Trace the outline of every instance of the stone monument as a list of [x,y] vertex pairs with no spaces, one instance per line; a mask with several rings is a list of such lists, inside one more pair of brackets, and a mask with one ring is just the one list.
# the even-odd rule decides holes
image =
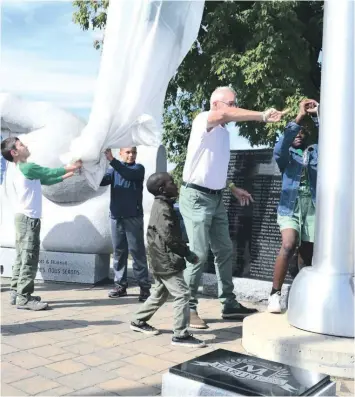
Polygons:
[[335,395],[336,389],[335,383],[331,381],[329,376],[282,364],[221,349],[211,352],[170,368],[168,373],[164,374],[162,380],[162,396],[328,396]]
[[[39,269],[36,278],[46,280],[86,283],[92,284],[108,277],[110,256],[112,250],[109,223],[109,187],[100,188],[96,191],[89,186],[83,175],[79,175],[53,186],[43,186],[43,211],[41,233],[41,245]],[[9,136],[19,136],[29,147],[31,154],[29,160],[44,166],[57,167],[62,165],[59,156],[69,148],[70,143],[81,131],[85,123],[73,115],[48,103],[26,101],[8,94],[1,94],[0,101],[2,138]],[[0,261],[4,268],[3,277],[11,277],[11,267],[15,258],[14,201],[15,193],[12,181],[14,167],[13,163],[6,163],[6,170],[2,170],[1,203]],[[166,171],[166,155],[165,148],[139,147],[137,160],[146,167],[146,177],[157,170]],[[143,203],[145,219],[149,216],[152,199],[146,190]]]
[[[245,207],[240,206],[228,189],[224,189],[223,198],[228,215],[230,234],[234,248],[233,281],[235,285],[235,291],[238,299],[256,302],[266,301],[270,292],[275,260],[281,245],[281,236],[277,222],[277,207],[281,192],[281,175],[273,156],[273,149],[253,149],[251,150],[232,150],[228,173],[228,179],[251,193],[255,201],[252,205]],[[216,294],[216,279],[212,253],[210,253],[204,278],[203,287],[204,292],[210,294]],[[297,260],[294,260],[290,267],[283,290],[283,304],[285,307],[288,289],[298,271],[297,266]]]

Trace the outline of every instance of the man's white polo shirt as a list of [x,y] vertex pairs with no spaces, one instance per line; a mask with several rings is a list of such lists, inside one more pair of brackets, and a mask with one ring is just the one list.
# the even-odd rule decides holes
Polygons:
[[194,119],[187,150],[187,154],[183,174],[183,181],[187,183],[192,183],[210,189],[217,190],[225,188],[226,184],[229,160],[230,160],[230,144],[229,131],[221,125],[214,127],[211,131],[207,132],[207,128],[208,112],[202,112]]

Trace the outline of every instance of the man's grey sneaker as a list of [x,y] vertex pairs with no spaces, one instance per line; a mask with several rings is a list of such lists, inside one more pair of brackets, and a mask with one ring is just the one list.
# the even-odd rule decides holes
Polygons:
[[190,311],[190,322],[189,326],[190,328],[201,329],[207,329],[208,327],[204,320],[199,317],[196,311]]
[[222,312],[222,318],[225,319],[242,319],[250,315],[254,314],[258,312],[258,310],[254,309],[250,309],[245,307],[240,304],[239,303],[239,307],[233,308],[225,307]]
[[39,301],[35,299],[33,298],[35,297],[31,297],[26,301],[28,302],[24,302],[18,299],[17,300],[17,309],[31,310],[34,311],[44,310],[48,308],[48,303]]
[[127,291],[125,287],[119,286],[109,291],[108,296],[110,298],[118,298],[122,297],[127,296]]
[[[17,292],[15,290],[11,290],[10,293],[10,304],[12,305],[16,305]],[[37,301],[41,301],[41,297],[39,296],[31,296],[31,298],[37,300]]]
[[206,347],[206,346],[205,342],[196,338],[191,334],[186,334],[188,335],[181,337],[179,337],[173,336],[171,344],[177,346],[199,348]]
[[140,290],[140,294],[138,299],[139,299],[140,302],[144,302],[149,298],[150,294],[150,290],[144,289],[141,288]]
[[148,323],[144,322],[131,322],[130,327],[130,329],[134,331],[143,333],[149,335],[157,335],[161,332],[155,328],[149,325]]

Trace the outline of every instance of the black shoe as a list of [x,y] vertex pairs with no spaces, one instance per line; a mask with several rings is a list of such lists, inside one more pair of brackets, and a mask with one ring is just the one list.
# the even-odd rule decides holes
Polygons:
[[140,292],[139,298],[138,298],[140,302],[145,302],[148,298],[150,295],[150,291],[146,289],[142,289],[141,287]]
[[112,290],[109,291],[108,296],[110,298],[118,298],[122,297],[127,296],[127,294],[126,287],[119,286],[117,287],[116,287]]
[[191,334],[187,334],[186,336],[182,337],[173,337],[172,340],[171,344],[176,346],[191,347],[199,348],[206,347],[206,346],[205,342],[196,338]]
[[242,319],[248,316],[259,312],[255,309],[250,309],[245,307],[240,304],[239,303],[239,307],[231,308],[225,307],[222,312],[222,318],[225,319]]
[[143,333],[149,335],[157,335],[161,332],[155,328],[149,325],[148,323],[144,322],[131,322],[130,327],[130,329],[134,331]]

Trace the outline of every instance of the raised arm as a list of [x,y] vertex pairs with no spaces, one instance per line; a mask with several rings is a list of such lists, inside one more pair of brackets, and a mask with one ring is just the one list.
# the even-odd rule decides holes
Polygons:
[[51,185],[62,182],[65,179],[74,175],[75,170],[81,167],[81,162],[77,162],[77,163],[63,167],[55,168],[42,167],[34,163],[21,163],[19,166],[21,171],[27,179],[39,179],[43,185]]
[[236,107],[227,107],[219,110],[210,110],[208,113],[208,130],[209,130],[218,125],[227,123],[232,122],[255,121],[264,122],[276,122],[280,121],[282,116],[285,113],[274,109],[269,109],[264,112],[254,111]]
[[306,99],[301,101],[299,107],[299,111],[294,122],[291,122],[287,125],[283,135],[280,139],[275,146],[274,151],[274,157],[278,165],[281,172],[285,169],[289,160],[289,149],[298,133],[302,129],[301,125],[302,121],[309,111],[308,110],[316,105],[316,101],[310,99]]
[[289,150],[295,138],[300,130],[301,130],[301,126],[294,122],[290,122],[286,127],[284,133],[279,140],[275,146],[273,155],[275,160],[276,161],[281,172],[284,170],[288,163],[289,159]]

